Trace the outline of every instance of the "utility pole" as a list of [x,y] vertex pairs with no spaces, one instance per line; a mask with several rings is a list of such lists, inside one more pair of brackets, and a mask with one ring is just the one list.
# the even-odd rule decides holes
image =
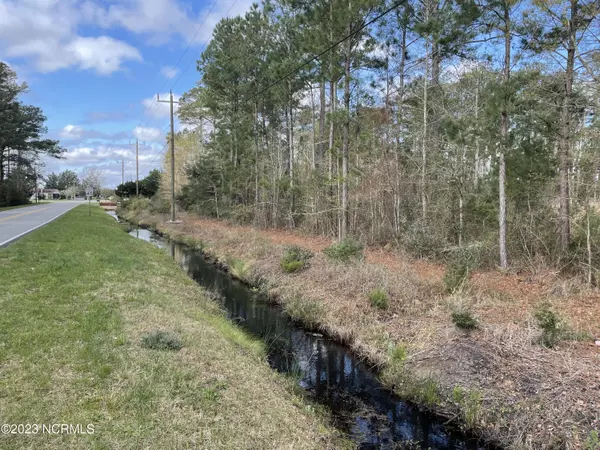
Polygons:
[[170,100],[160,100],[158,93],[157,96],[157,102],[170,103],[170,139],[171,161],[171,222],[176,224],[176,220],[175,209],[176,207],[175,202],[175,150],[174,121],[173,104],[178,102],[174,102],[173,97],[172,90],[170,90]]
[[120,184],[124,184],[124,157],[122,157],[122,183]]
[[136,196],[139,197],[139,162],[138,143],[138,138],[136,138]]

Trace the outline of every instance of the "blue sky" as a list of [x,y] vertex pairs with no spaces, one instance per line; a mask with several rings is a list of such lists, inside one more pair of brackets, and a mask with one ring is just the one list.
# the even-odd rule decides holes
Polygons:
[[42,108],[47,117],[48,136],[59,140],[68,151],[63,160],[44,160],[46,173],[70,169],[79,173],[83,168],[93,166],[103,169],[105,185],[113,187],[121,182],[121,158],[125,159],[125,179],[135,178],[135,153],[133,144],[137,136],[140,140],[140,177],[145,176],[151,169],[160,165],[158,154],[164,145],[164,136],[168,129],[168,104],[158,104],[154,101],[157,92],[166,97],[171,87],[176,98],[192,87],[199,77],[194,63],[209,39],[213,28],[222,17],[243,14],[253,4],[250,0],[0,0],[0,59],[10,64],[30,89],[23,100]]

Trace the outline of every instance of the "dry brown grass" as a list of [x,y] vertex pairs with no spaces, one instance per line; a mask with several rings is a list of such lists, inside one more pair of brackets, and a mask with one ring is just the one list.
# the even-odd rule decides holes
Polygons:
[[[586,448],[586,440],[592,430],[600,429],[600,371],[600,349],[591,342],[564,342],[552,350],[538,345],[539,333],[532,315],[542,302],[550,303],[576,330],[600,336],[600,298],[598,293],[550,274],[522,275],[480,272],[474,274],[467,290],[452,296],[446,296],[442,285],[443,267],[426,261],[415,261],[383,249],[367,249],[365,262],[337,266],[327,261],[319,251],[331,243],[327,239],[278,230],[256,230],[183,214],[184,224],[174,226],[165,224],[158,218],[144,218],[156,222],[161,231],[187,235],[203,242],[208,252],[224,262],[228,256],[252,262],[248,281],[259,284],[285,307],[287,300],[301,298],[319,302],[323,308],[319,316],[321,330],[348,343],[359,354],[374,363],[389,367],[399,363],[390,360],[390,350],[399,345],[407,349],[408,355],[399,370],[387,370],[397,378],[385,377],[390,384],[407,384],[403,377],[408,373],[413,380],[434,378],[440,393],[437,409],[461,414],[487,438],[501,441],[507,448],[524,449],[560,448]],[[279,262],[286,246],[295,244],[316,252],[308,269],[296,274],[286,274],[280,268]],[[451,312],[457,308],[470,310],[481,321],[481,329],[467,334],[456,329],[450,319]],[[372,309],[366,295],[373,288],[382,288],[389,294],[390,306],[386,311]],[[458,405],[450,399],[455,385],[475,394],[477,406]]]

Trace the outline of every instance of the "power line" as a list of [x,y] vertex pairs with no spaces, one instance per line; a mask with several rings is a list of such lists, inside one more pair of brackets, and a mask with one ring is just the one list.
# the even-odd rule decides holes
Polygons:
[[394,10],[406,2],[408,0],[402,0],[400,1],[371,20],[365,23],[356,30],[345,36],[316,55],[306,60],[294,69],[278,79],[247,99],[248,102],[269,89],[277,85],[282,81],[300,70],[312,62],[318,59],[325,54],[330,51],[335,47],[344,42],[369,26]]
[[[171,89],[180,81],[182,77],[187,71],[193,62],[191,60],[183,71],[179,76],[177,80],[175,81],[171,87]],[[234,1],[229,8],[223,17],[227,16],[237,2],[239,0],[234,0]],[[198,56],[202,55],[199,51]],[[207,45],[203,46],[206,47],[206,46]],[[214,8],[214,3],[213,6]]]

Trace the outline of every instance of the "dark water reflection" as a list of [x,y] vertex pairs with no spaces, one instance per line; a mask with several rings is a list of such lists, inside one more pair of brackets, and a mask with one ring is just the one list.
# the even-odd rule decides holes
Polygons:
[[214,293],[230,318],[250,333],[261,338],[267,343],[269,364],[280,372],[296,374],[300,385],[312,395],[316,401],[325,404],[333,411],[337,426],[347,432],[360,448],[401,448],[403,441],[418,441],[421,448],[442,449],[477,449],[483,446],[459,433],[445,429],[442,420],[420,411],[383,388],[372,371],[349,352],[347,348],[325,337],[306,331],[292,323],[281,313],[280,309],[267,303],[263,297],[230,277],[205,260],[202,254],[185,246],[173,243],[147,230],[141,229],[130,232],[132,236],[148,241],[168,252],[195,281]]

